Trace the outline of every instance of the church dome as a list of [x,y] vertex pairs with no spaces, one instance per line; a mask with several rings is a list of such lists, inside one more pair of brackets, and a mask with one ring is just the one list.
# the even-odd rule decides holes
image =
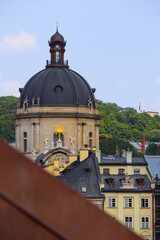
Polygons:
[[50,42],[64,42],[64,38],[58,31],[58,29],[55,34],[51,37]]
[[[92,102],[94,109],[95,107],[95,98],[93,93],[95,89],[92,89],[84,78],[74,71],[64,67],[51,67],[43,70],[34,75],[26,84],[25,86],[21,91],[20,103],[20,107],[23,107],[23,103],[27,98],[28,106],[32,106],[34,100],[34,104],[38,104],[38,105],[43,106],[77,106],[82,105],[87,107],[89,101]],[[36,100],[39,99],[39,105]]]
[[34,75],[26,84],[23,89],[20,89],[21,96],[20,97],[20,107],[22,108],[24,105],[30,107],[34,105],[45,106],[80,106],[80,105],[88,107],[91,103],[94,109],[96,107],[94,93],[95,89],[92,89],[84,78],[74,71],[69,69],[68,62],[64,60],[65,45],[66,43],[62,35],[58,31],[58,27],[56,32],[51,38],[49,43],[51,56],[51,60],[47,62],[46,69],[43,70]]

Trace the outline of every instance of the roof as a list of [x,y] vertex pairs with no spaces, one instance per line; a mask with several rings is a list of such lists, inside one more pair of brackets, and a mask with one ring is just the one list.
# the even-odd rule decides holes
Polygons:
[[[130,144],[134,146],[137,150],[141,151],[142,149],[142,143],[140,142],[134,142],[130,141]],[[145,151],[147,149],[148,145],[149,144],[145,144]]]
[[55,42],[60,42],[64,43],[64,37],[58,32],[58,28],[56,32],[52,37],[51,36],[50,43]]
[[68,184],[74,189],[88,198],[103,198],[105,197],[101,194],[100,187],[100,174],[99,170],[98,161],[94,153],[90,153],[90,154],[88,158],[81,162],[77,161],[73,163],[69,166],[62,172],[62,176],[59,177]]
[[151,174],[153,177],[154,178],[155,178],[157,173],[160,178],[160,156],[152,156],[146,155],[144,156],[146,161],[147,161],[149,169],[151,173]]
[[63,67],[54,67],[50,68],[47,68],[39,72],[32,77],[30,79],[26,84],[22,90],[21,88],[20,105],[22,109],[24,100],[27,100],[28,106],[32,106],[34,98],[34,105],[47,106],[77,106],[82,105],[88,107],[88,99],[92,102],[94,109],[95,107],[95,102],[94,91],[83,77],[76,72],[70,69]]
[[[121,181],[125,179],[125,175],[115,175],[111,174],[113,175],[102,175],[101,177],[104,183],[104,189],[103,187],[102,192],[113,192],[111,191],[118,192],[149,192],[153,189],[151,189],[151,184],[149,179],[147,175],[129,175],[129,177],[131,177],[135,179],[134,186],[136,188],[120,188],[123,186],[121,182]],[[138,182],[138,180],[140,180],[143,179],[144,181],[144,185],[140,185]],[[114,180],[114,184],[109,184],[108,180],[110,179],[112,179]]]
[[114,156],[108,155],[106,155],[102,154],[101,156],[101,160],[100,165],[147,165],[147,163],[144,157],[132,157],[132,163],[127,163],[127,158],[125,157],[121,157],[117,155],[112,155]]

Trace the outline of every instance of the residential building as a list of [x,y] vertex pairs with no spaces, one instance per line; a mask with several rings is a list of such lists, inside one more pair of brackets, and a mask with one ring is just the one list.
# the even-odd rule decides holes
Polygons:
[[101,181],[103,184],[101,191],[105,196],[104,206],[104,210],[111,215],[120,222],[134,231],[138,234],[144,239],[153,239],[152,232],[152,214],[154,210],[152,207],[153,205],[151,182],[147,167],[148,165],[144,158],[133,158],[131,152],[128,151],[125,157],[114,156],[110,156],[102,155],[101,162],[99,163],[101,176]]
[[155,202],[154,206],[155,206],[154,225],[155,224],[154,228],[155,234],[155,238],[156,240],[160,240],[160,177],[159,179],[160,173],[160,156],[152,156],[144,155],[146,162],[147,160],[149,172],[152,178],[154,179],[155,183],[155,189],[154,193],[155,197]]

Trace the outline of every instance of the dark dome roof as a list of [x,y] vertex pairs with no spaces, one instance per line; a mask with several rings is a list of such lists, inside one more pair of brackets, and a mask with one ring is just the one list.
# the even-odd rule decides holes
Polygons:
[[23,107],[23,103],[26,98],[28,99],[28,106],[32,106],[32,100],[35,101],[34,104],[38,104],[37,99],[40,98],[40,106],[76,106],[81,105],[88,106],[88,100],[90,99],[93,104],[94,109],[95,107],[95,98],[93,92],[95,89],[92,90],[91,88],[84,78],[77,73],[72,70],[66,68],[60,67],[53,67],[51,68],[47,68],[41,71],[36,74],[29,80],[21,91],[20,103],[20,107]]
[[57,41],[65,43],[64,42],[64,38],[58,31],[58,29],[55,34],[51,37],[50,42],[57,42]]

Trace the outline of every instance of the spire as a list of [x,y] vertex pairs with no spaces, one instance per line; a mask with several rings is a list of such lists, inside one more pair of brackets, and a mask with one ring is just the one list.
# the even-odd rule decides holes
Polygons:
[[59,22],[57,21],[55,22],[56,26],[56,32],[58,32],[58,26]]

